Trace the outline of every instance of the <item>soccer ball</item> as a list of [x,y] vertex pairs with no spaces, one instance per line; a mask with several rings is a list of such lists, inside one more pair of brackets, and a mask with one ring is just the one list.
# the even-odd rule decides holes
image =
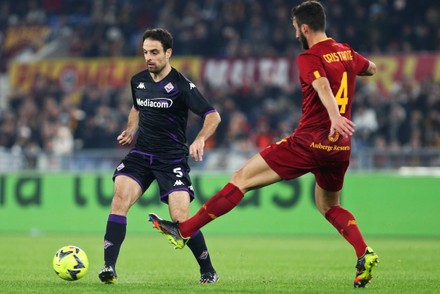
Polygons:
[[85,252],[77,246],[69,245],[70,246],[65,246],[56,251],[55,255],[53,259],[53,268],[58,276],[63,279],[69,281],[74,281],[79,279],[83,277],[87,272],[89,264],[87,256]]

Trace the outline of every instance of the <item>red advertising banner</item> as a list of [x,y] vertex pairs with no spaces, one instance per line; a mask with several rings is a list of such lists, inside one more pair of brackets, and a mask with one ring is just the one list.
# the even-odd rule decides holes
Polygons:
[[[292,83],[297,86],[299,86],[298,74],[294,58],[250,58],[246,59],[205,59],[201,71],[201,78],[216,86],[239,86],[248,85],[254,83],[260,83],[278,86],[285,86]],[[366,83],[370,83],[376,86],[385,96],[391,92],[395,84],[403,79],[407,78],[419,81],[431,78],[436,81],[440,81],[440,52],[432,53],[406,54],[384,55],[371,55],[367,57],[377,64],[377,73],[372,77],[368,77],[364,78]]]
[[124,84],[128,84],[131,75],[141,70],[143,64],[137,59],[69,59],[47,60],[31,63],[16,63],[11,66],[9,75],[11,87],[15,89],[19,89],[26,92],[31,90],[36,80],[41,76],[56,80],[64,90],[69,92],[81,88],[88,83],[100,86],[110,85],[119,86]]
[[405,54],[383,55],[374,55],[368,56],[377,66],[377,73],[372,77],[367,78],[372,83],[376,85],[380,91],[386,94],[390,93],[396,82],[406,78],[419,81],[433,78],[432,79],[436,81],[440,81],[440,55],[439,51],[434,53]]
[[[145,68],[143,61],[140,57],[111,59],[107,58],[85,59],[69,59],[47,60],[31,63],[12,63],[9,73],[11,87],[18,90],[29,91],[38,77],[42,75],[56,80],[67,91],[74,91],[80,89],[87,83],[92,83],[101,86],[111,85],[117,87],[128,85],[131,76]],[[210,58],[204,59],[197,57],[172,57],[172,65],[196,82],[203,80],[217,87],[235,87],[250,86],[257,83],[267,85],[284,87],[290,85],[299,86],[297,70],[294,58],[285,57],[273,58]],[[389,55],[375,55],[367,56],[377,65],[378,69],[375,76],[366,78],[366,83],[373,83],[384,95],[391,92],[395,83],[405,78],[420,80],[431,78],[440,82],[440,52],[432,53]]]
[[[93,84],[102,87],[110,85],[116,87],[129,86],[131,76],[140,71],[144,70],[145,66],[143,60],[139,57],[135,58],[119,58],[115,59],[107,58],[85,59],[54,59],[46,60],[30,63],[13,63],[9,72],[10,84],[13,89],[20,90],[26,92],[30,91],[35,82],[39,76],[44,76],[50,79],[56,80],[64,90],[68,92],[80,89],[87,84]],[[195,57],[187,58],[173,58],[172,65],[191,77],[199,77],[200,59]]]
[[205,59],[203,63],[203,67],[201,71],[202,80],[206,81],[215,86],[225,86],[238,87],[251,85],[255,83],[266,85],[285,87],[293,83],[298,84],[294,59],[290,58],[238,58],[234,59]]

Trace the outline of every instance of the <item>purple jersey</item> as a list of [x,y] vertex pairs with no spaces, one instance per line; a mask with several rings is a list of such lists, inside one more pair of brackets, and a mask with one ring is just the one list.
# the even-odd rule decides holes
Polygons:
[[131,78],[131,87],[134,106],[139,112],[139,129],[135,149],[145,153],[160,155],[167,155],[184,156],[188,154],[188,149],[186,137],[186,131],[188,115],[189,110],[203,118],[209,113],[215,110],[207,101],[192,82],[174,68],[165,78],[159,82],[154,81],[147,70],[138,73]]

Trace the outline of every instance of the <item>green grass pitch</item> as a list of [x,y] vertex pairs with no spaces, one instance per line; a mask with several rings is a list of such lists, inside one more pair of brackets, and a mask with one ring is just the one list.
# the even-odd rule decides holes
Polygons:
[[[0,293],[180,293],[360,293],[440,293],[440,242],[439,238],[368,237],[369,245],[373,247],[380,256],[380,263],[376,269],[373,281],[364,289],[354,289],[353,284],[355,259],[353,249],[339,235],[331,236],[283,236],[227,235],[205,234],[212,259],[220,278],[218,284],[202,285],[197,284],[199,276],[198,267],[189,249],[174,250],[164,237],[157,233],[153,232],[142,235],[128,233],[121,251],[117,267],[119,278],[116,285],[104,285],[99,282],[97,274],[103,264],[103,235],[61,234],[43,234],[36,236],[12,234],[0,234]],[[87,252],[90,264],[88,272],[85,277],[78,281],[70,282],[59,279],[52,269],[52,259],[55,251],[65,245],[77,245]]]

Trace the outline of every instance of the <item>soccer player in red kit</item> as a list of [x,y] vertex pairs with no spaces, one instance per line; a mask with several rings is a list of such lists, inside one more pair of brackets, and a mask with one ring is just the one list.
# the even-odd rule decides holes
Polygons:
[[162,233],[178,248],[183,248],[191,235],[206,224],[233,209],[241,200],[246,192],[284,180],[296,178],[310,172],[314,174],[316,180],[315,195],[316,206],[322,214],[353,247],[357,256],[356,273],[354,284],[356,288],[365,286],[372,279],[372,271],[378,262],[378,257],[366,243],[356,223],[354,216],[347,210],[340,206],[340,197],[345,173],[348,167],[351,148],[351,139],[355,126],[351,120],[351,108],[355,90],[356,76],[362,75],[369,76],[376,72],[376,65],[359,54],[348,45],[339,43],[325,35],[325,12],[323,7],[318,1],[306,1],[292,9],[292,23],[295,29],[297,38],[305,50],[297,59],[303,96],[302,101],[302,116],[299,125],[292,135],[272,144],[253,157],[240,169],[234,173],[226,186],[206,202],[192,218],[180,223],[175,223],[163,220],[154,214],[148,215],[154,226]]

